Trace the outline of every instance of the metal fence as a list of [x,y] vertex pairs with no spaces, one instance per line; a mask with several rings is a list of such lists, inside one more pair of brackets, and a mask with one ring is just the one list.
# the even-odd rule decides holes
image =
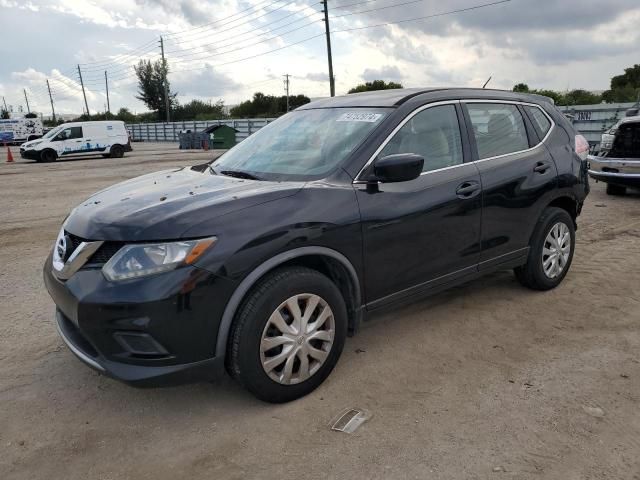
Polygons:
[[223,120],[191,121],[160,123],[149,123],[127,124],[126,128],[131,137],[132,141],[155,142],[179,142],[179,131],[189,130],[192,132],[198,132],[214,125],[227,125],[234,128],[238,131],[236,138],[238,142],[246,138],[250,135],[274,120],[274,118],[266,118],[262,119],[231,119]]
[[571,118],[574,128],[584,135],[591,146],[597,150],[601,140],[602,133],[607,130],[621,119],[625,117],[625,112],[634,106],[634,103],[618,103],[616,104],[600,104],[588,105],[566,106],[559,106],[560,110]]

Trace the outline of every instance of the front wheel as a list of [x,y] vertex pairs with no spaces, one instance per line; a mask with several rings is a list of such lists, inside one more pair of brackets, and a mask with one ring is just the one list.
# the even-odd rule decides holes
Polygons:
[[573,220],[566,210],[554,207],[546,208],[539,220],[531,240],[527,263],[514,270],[517,278],[523,285],[536,290],[548,290],[554,288],[562,282],[570,267],[573,256],[575,244],[575,229]]
[[44,150],[40,153],[40,157],[39,161],[46,163],[53,162],[56,160],[57,156],[55,152],[53,150],[47,149],[48,150]]
[[342,351],[347,333],[347,315],[344,299],[334,283],[322,273],[303,267],[292,267],[277,270],[267,276],[251,291],[239,310],[232,327],[227,362],[227,367],[233,377],[260,399],[268,402],[279,403],[290,401],[308,394],[320,385],[332,371]]

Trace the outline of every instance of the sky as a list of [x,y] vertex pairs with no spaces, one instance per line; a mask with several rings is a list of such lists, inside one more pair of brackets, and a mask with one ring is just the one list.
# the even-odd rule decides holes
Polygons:
[[[234,105],[256,93],[284,95],[283,74],[291,74],[290,93],[318,97],[329,96],[325,28],[319,0],[91,0],[0,0],[0,93],[14,110],[26,109],[24,89],[32,111],[51,113],[46,81],[50,82],[56,113],[82,113],[84,106],[78,71],[79,64],[91,113],[106,111],[105,70],[108,76],[111,112],[125,106],[135,113],[148,110],[135,96],[137,88],[133,65],[141,59],[156,60],[160,57],[160,36],[170,68],[169,81],[181,104],[194,98]],[[489,87],[507,89],[522,81],[532,88],[606,90],[611,77],[640,61],[640,0],[447,0],[328,0],[336,91],[340,96],[359,83],[376,79],[399,82],[406,87],[460,86],[479,87],[491,76]]]

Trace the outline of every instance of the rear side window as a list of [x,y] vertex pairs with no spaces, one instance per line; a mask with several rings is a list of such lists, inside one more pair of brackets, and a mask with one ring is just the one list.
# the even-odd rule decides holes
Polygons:
[[529,149],[529,143],[523,118],[516,106],[511,104],[471,103],[467,105],[478,150],[479,160]]
[[531,119],[535,129],[541,139],[544,138],[551,127],[551,122],[543,112],[537,107],[529,106],[525,106],[524,108]]
[[379,157],[402,153],[414,153],[424,157],[424,163],[423,172],[449,167],[463,163],[463,158],[461,136],[455,105],[445,105],[428,108],[412,117],[409,121],[402,126],[381,152]]

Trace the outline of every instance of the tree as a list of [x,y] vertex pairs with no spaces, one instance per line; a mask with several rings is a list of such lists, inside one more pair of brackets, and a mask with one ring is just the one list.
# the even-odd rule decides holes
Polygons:
[[25,114],[25,118],[38,118],[38,115],[36,113],[32,112]]
[[528,93],[530,92],[529,87],[527,84],[523,83],[518,83],[520,84],[516,84],[513,88],[513,91],[516,92],[524,93]]
[[[279,96],[265,95],[260,92],[255,92],[252,99],[245,101],[234,107],[230,111],[231,117],[243,118],[258,117],[269,117],[278,116],[286,113],[286,96]],[[289,106],[291,110],[310,102],[310,99],[304,95],[289,96]]]
[[627,68],[623,71],[626,73],[612,77],[610,84],[610,90],[604,91],[603,96],[604,100],[608,102],[632,102],[640,100],[640,64],[636,64],[632,67]]
[[10,114],[9,111],[3,108],[0,112],[0,119],[8,119],[10,118]]
[[137,119],[136,115],[131,112],[128,108],[124,107],[123,107],[121,108],[120,108],[115,116],[116,119],[123,121],[127,123],[133,123],[137,121]]
[[[166,117],[166,103],[165,96],[164,81],[169,71],[168,65],[166,61],[160,60],[153,62],[149,60],[140,60],[137,66],[134,66],[135,72],[138,78],[138,94],[135,98],[144,102],[150,110],[157,112],[157,116],[162,122]],[[177,104],[176,99],[177,93],[169,93],[170,110]],[[167,90],[171,92],[170,87],[167,79]]]
[[186,120],[208,120],[221,119],[226,117],[224,110],[224,102],[220,100],[214,103],[210,101],[206,102],[194,98],[192,101],[184,105],[176,105],[174,109],[173,117],[175,121]]
[[389,89],[393,89],[404,88],[401,84],[390,81],[388,83],[383,80],[375,80],[373,81],[360,84],[353,88],[348,91],[349,94],[369,91],[373,91]]

